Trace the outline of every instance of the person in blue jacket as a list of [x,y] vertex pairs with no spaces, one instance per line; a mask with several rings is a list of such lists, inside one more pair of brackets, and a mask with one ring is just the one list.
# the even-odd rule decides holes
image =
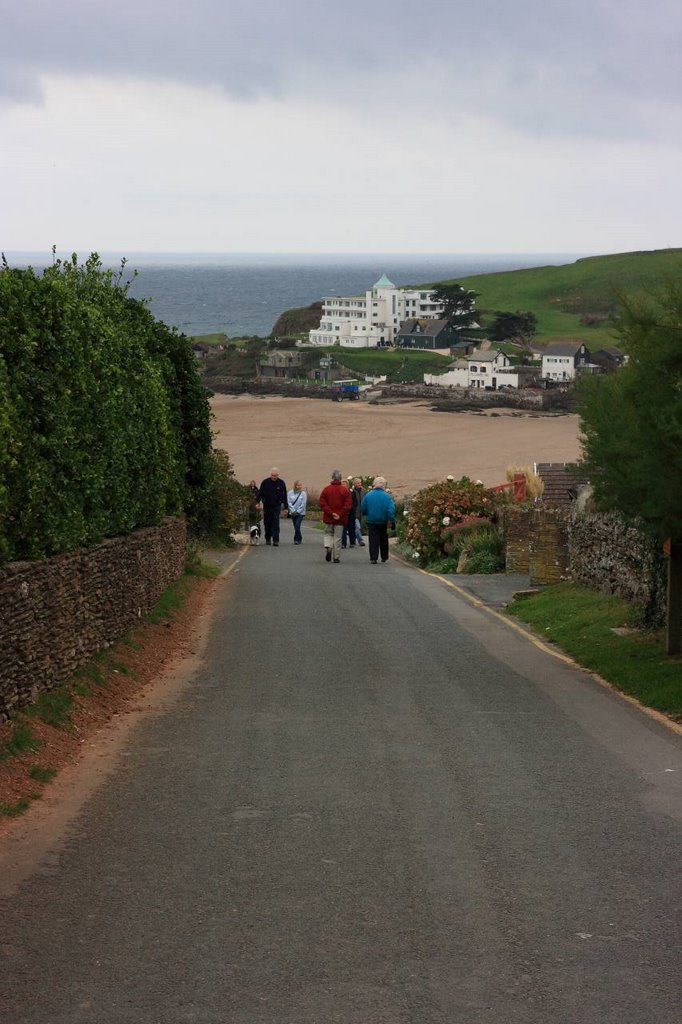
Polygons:
[[363,498],[361,504],[361,511],[366,520],[368,534],[370,562],[376,565],[380,554],[382,563],[386,562],[389,556],[388,525],[395,520],[395,504],[391,495],[386,492],[386,479],[379,476],[374,479],[372,489]]

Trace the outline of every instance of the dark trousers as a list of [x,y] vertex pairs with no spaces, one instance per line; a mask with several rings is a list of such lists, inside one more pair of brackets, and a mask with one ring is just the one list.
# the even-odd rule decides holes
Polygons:
[[343,527],[341,541],[341,546],[345,548],[350,544],[350,546],[354,546],[356,542],[355,535],[355,529],[354,525],[355,521],[349,514],[348,525]]
[[377,561],[380,555],[382,561],[386,561],[389,556],[389,548],[387,523],[379,524],[367,523],[370,561]]
[[280,516],[281,504],[275,505],[264,505],[263,511],[264,529],[266,541],[271,539],[275,542],[279,542],[280,526]]

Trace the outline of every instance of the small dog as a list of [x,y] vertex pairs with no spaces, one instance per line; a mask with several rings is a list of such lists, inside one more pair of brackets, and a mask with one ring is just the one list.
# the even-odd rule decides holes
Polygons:
[[256,524],[250,527],[250,545],[258,545],[261,535],[261,528],[259,524]]

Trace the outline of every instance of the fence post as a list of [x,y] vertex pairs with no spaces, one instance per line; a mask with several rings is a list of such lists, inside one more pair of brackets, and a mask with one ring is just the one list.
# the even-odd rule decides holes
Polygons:
[[514,500],[517,504],[526,500],[527,483],[525,474],[521,473],[515,474],[513,479],[514,495]]

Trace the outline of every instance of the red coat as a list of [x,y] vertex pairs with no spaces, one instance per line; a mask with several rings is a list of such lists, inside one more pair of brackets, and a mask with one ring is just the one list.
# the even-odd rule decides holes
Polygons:
[[[348,515],[352,506],[352,496],[346,484],[341,481],[333,481],[320,492],[319,502],[323,513],[323,520],[325,524],[340,524],[346,527]],[[333,513],[337,513],[338,519],[333,519]]]

